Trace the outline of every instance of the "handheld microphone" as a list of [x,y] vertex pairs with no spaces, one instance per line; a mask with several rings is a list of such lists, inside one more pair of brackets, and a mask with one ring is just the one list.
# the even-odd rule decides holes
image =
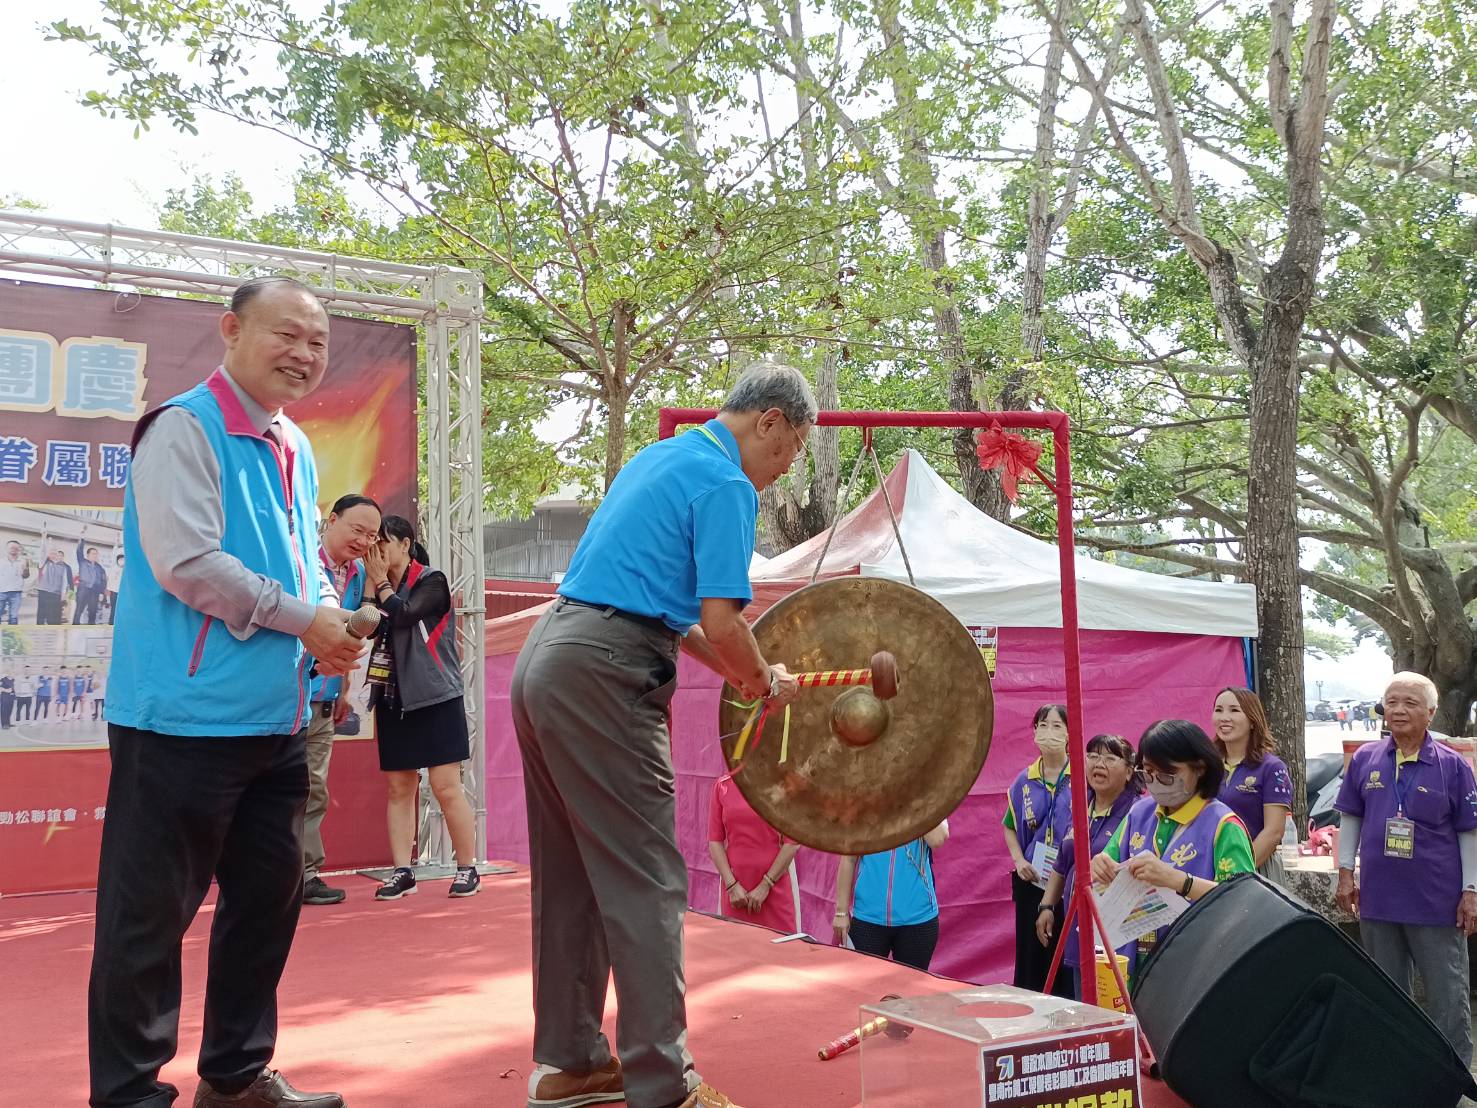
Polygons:
[[[375,635],[379,628],[382,618],[382,612],[375,606],[363,606],[351,613],[345,623],[346,631],[353,637],[360,640],[367,639]],[[309,671],[310,678],[319,676],[316,661]]]
[[376,634],[382,619],[382,613],[379,608],[372,606],[364,606],[355,610],[346,621],[346,629],[350,635],[358,639],[366,639]]

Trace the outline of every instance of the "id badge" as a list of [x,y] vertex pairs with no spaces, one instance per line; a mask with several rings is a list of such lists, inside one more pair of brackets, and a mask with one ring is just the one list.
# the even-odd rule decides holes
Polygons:
[[1044,890],[1047,883],[1059,851],[1058,847],[1039,842],[1034,845],[1030,860],[1032,867],[1037,871],[1037,880],[1032,883]]
[[1413,858],[1415,825],[1410,819],[1393,817],[1386,820],[1385,832],[1384,854],[1388,857],[1407,859]]

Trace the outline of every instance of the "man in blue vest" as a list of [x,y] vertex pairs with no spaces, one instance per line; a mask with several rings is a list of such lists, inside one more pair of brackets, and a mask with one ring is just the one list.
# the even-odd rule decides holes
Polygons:
[[[328,774],[336,728],[349,715],[350,705],[347,685],[343,678],[316,676],[310,694],[312,717],[307,729],[306,744],[310,783],[303,833],[304,861],[303,904],[318,905],[341,903],[346,897],[345,890],[328,885],[319,875],[327,858],[320,828],[328,808]],[[361,559],[378,540],[382,518],[380,507],[372,498],[352,492],[339,498],[332,506],[319,541],[322,571],[333,587],[339,606],[350,613],[360,606],[365,594],[365,571]]]
[[281,408],[310,394],[325,376],[329,318],[309,289],[287,278],[260,278],[241,285],[219,325],[226,348],[223,364],[207,380],[145,415],[136,430],[124,511],[124,564],[106,709],[112,768],[101,849],[94,954],[89,991],[90,1105],[168,1107],[178,1094],[158,1073],[176,1051],[181,989],[181,942],[214,877],[220,889],[212,921],[196,1108],[343,1108],[341,1096],[300,1093],[269,1067],[276,1039],[276,989],[294,934],[302,900],[302,824],[308,788],[304,733],[309,716],[310,666],[329,676],[352,671],[362,650],[319,567],[315,525],[318,482],[310,444]]

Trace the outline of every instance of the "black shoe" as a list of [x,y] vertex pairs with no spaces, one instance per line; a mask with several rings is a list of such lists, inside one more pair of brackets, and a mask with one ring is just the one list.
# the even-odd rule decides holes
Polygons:
[[475,866],[457,867],[456,874],[449,891],[449,897],[466,897],[477,894],[480,887],[480,876]]
[[398,899],[404,896],[414,894],[417,890],[415,877],[409,868],[396,868],[389,879],[380,885],[375,892],[375,900],[391,900]]
[[303,903],[311,905],[322,905],[339,903],[347,899],[345,890],[329,886],[318,876],[305,881],[303,893]]
[[201,1079],[194,1100],[194,1108],[276,1108],[283,1105],[292,1108],[345,1108],[345,1100],[338,1093],[306,1093],[294,1089],[278,1071],[265,1068],[253,1083],[242,1091],[232,1094],[223,1093],[213,1088],[208,1081]]

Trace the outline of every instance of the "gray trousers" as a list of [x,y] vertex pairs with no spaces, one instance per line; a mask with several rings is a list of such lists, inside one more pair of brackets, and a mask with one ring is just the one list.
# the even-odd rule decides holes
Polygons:
[[319,874],[325,861],[325,852],[321,832],[322,823],[327,811],[329,798],[327,781],[335,731],[331,715],[324,716],[322,702],[314,702],[306,733],[306,748],[309,777],[309,791],[304,820],[303,835],[304,880],[311,880]]
[[1471,1009],[1469,998],[1469,962],[1466,936],[1454,926],[1416,925],[1360,920],[1361,944],[1378,966],[1408,993],[1412,993],[1412,967],[1419,972],[1424,986],[1426,1011],[1455,1050],[1465,1066],[1470,1066],[1472,1059]]
[[676,686],[677,636],[586,607],[558,601],[534,628],[521,653],[511,683],[511,706],[523,763],[529,827],[532,907],[535,1062],[580,1075],[607,1064],[611,1047],[600,1030],[609,979],[613,971],[618,1007],[617,1040],[629,1108],[673,1108],[700,1082],[687,1049],[683,949],[688,872],[676,840],[674,778],[666,713]]

